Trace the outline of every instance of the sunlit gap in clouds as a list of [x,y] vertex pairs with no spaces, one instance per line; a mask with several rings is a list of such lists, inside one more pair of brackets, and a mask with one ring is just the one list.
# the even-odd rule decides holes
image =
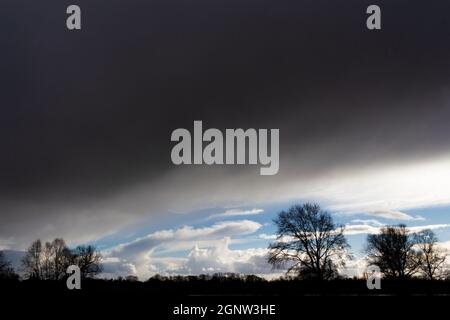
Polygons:
[[334,212],[343,214],[368,213],[381,213],[387,210],[403,210],[426,207],[445,205],[450,204],[450,155],[418,162],[397,164],[383,167],[378,166],[336,174],[332,176],[323,177],[315,181],[306,188],[304,182],[299,182],[291,186],[298,194],[327,204],[327,209]]

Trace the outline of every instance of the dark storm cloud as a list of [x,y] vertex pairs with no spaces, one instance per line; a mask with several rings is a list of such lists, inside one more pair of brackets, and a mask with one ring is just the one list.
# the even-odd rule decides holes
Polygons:
[[[448,125],[450,118],[450,39],[447,0],[413,4],[409,1],[377,1],[382,9],[382,31],[369,32],[365,27],[367,1],[237,1],[162,1],[77,1],[82,9],[82,31],[70,32],[65,29],[65,8],[71,3],[64,1],[3,1],[0,16],[2,95],[0,125],[0,200],[1,220],[0,235],[17,237],[38,225],[43,235],[48,224],[57,230],[63,224],[71,225],[76,217],[89,217],[99,224],[101,215],[116,217],[115,211],[126,210],[126,215],[89,232],[105,232],[144,213],[148,202],[138,201],[130,208],[120,195],[129,194],[135,186],[146,185],[155,197],[153,210],[166,210],[170,195],[184,197],[182,189],[167,182],[175,170],[170,161],[170,133],[177,127],[192,128],[193,120],[203,120],[205,127],[230,128],[281,128],[281,166],[279,175],[272,179],[295,178],[295,174],[313,176],[331,167],[349,166],[370,161],[387,162],[405,159],[430,157],[447,151],[450,143]],[[192,192],[203,192],[207,181],[235,173],[235,178],[242,169],[210,169],[200,171],[204,179],[181,176],[172,183],[184,185]]]

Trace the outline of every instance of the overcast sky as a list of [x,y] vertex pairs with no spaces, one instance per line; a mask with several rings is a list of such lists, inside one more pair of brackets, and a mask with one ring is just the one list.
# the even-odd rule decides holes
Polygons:
[[[365,28],[367,1],[214,0],[76,1],[82,11],[82,31],[69,32],[65,27],[67,1],[2,1],[0,11],[1,62],[0,145],[0,248],[22,250],[35,238],[63,237],[71,244],[94,242],[106,249],[110,264],[118,263],[128,273],[150,274],[163,258],[166,266],[183,273],[208,264],[199,257],[229,256],[228,262],[214,262],[211,270],[252,270],[260,273],[269,272],[260,260],[267,242],[241,245],[251,235],[260,240],[270,240],[270,230],[264,230],[279,210],[296,201],[317,201],[345,223],[376,227],[378,223],[402,221],[415,224],[433,225],[450,223],[449,213],[435,209],[417,215],[414,210],[444,208],[450,204],[450,26],[448,1],[376,1],[382,10],[382,30],[370,31]],[[280,128],[280,170],[276,176],[259,176],[259,166],[174,166],[170,159],[170,133],[177,128],[193,129],[193,120],[202,120],[204,128]],[[187,254],[164,256],[160,231],[164,233],[165,247],[191,251]],[[150,257],[155,247],[160,249],[159,256]]]

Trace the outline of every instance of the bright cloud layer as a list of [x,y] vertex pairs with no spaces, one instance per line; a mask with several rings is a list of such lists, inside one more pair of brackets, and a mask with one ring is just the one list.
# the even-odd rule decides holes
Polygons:
[[[266,252],[258,249],[243,251],[229,249],[229,245],[234,237],[241,237],[256,232],[262,225],[254,221],[247,220],[229,221],[217,222],[211,226],[201,227],[184,226],[178,229],[173,229],[157,231],[128,243],[122,244],[105,253],[112,263],[119,261],[124,264],[133,266],[134,272],[143,279],[157,272],[162,273],[169,270],[173,272],[190,274],[197,273],[228,271],[245,272],[245,270],[263,270],[265,264],[256,264],[256,260],[261,258]],[[186,258],[175,258],[170,254],[178,251],[187,250],[193,248]],[[157,255],[164,252],[164,259]],[[111,263],[111,267],[119,267]],[[200,246],[207,247],[200,250]]]
[[171,269],[167,268],[167,273],[184,274],[182,275],[224,272],[234,272],[244,274],[257,274],[264,275],[274,273],[267,261],[266,257],[267,253],[267,249],[263,248],[254,248],[242,250],[231,250],[229,247],[230,241],[230,237],[224,237],[214,248],[199,248],[196,244],[190,252],[185,260],[181,261],[177,267]]
[[208,217],[208,219],[222,218],[227,217],[243,216],[250,215],[256,215],[261,213],[265,210],[261,209],[254,208],[254,209],[247,210],[237,209],[233,209],[227,210],[224,212],[216,214],[213,214]]
[[[344,234],[348,235],[363,234],[376,234],[380,232],[382,226],[378,225],[374,226],[369,224],[349,224],[345,226]],[[446,228],[450,228],[450,224],[433,224],[429,225],[417,226],[406,228],[411,232],[419,232],[427,229],[434,230]]]

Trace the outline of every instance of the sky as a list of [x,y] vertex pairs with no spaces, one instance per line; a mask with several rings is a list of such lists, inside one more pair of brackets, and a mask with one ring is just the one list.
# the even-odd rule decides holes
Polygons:
[[[272,275],[280,272],[267,266],[263,257],[275,231],[272,220],[282,210],[295,203],[316,202],[331,213],[336,222],[347,226],[347,235],[354,254],[361,257],[366,235],[385,224],[404,223],[412,228],[432,227],[445,247],[450,242],[450,76],[450,26],[448,1],[376,1],[382,11],[382,30],[370,31],[365,27],[368,1],[350,0],[344,3],[328,0],[246,0],[182,1],[178,0],[126,1],[113,0],[77,1],[82,11],[82,30],[69,32],[65,26],[67,1],[4,0],[0,6],[0,79],[2,90],[0,108],[0,249],[23,251],[34,239],[48,240],[62,236],[70,246],[91,242],[104,252],[106,276],[136,274],[143,278],[159,273],[181,274],[226,271]],[[259,176],[259,165],[203,166],[175,166],[171,161],[171,132],[178,128],[193,129],[194,120],[202,120],[204,128],[276,128],[280,130],[280,170],[275,176]],[[360,260],[356,259],[349,268],[359,268]]]

